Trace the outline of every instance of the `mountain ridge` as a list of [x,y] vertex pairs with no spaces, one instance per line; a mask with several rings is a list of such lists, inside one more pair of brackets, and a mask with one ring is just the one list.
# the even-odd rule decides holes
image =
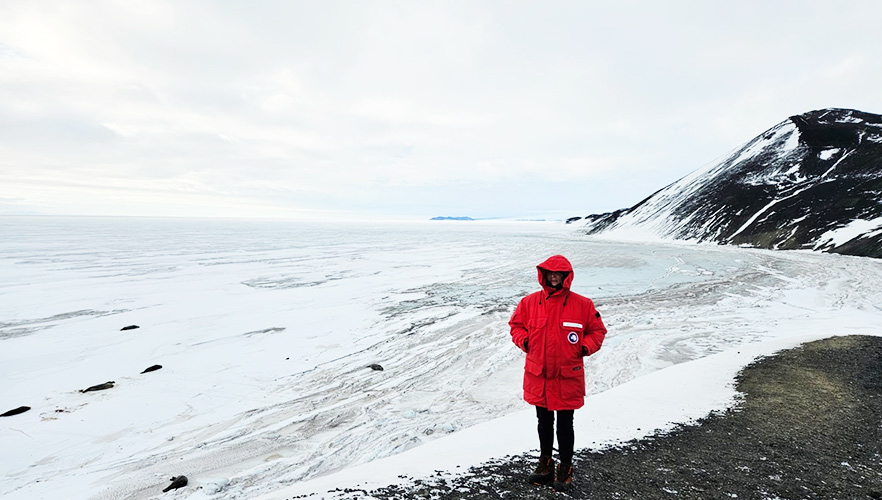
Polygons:
[[584,232],[625,239],[665,239],[740,245],[773,249],[808,249],[845,254],[882,258],[882,116],[852,109],[828,108],[792,116],[760,134],[720,162],[698,170],[657,191],[632,207],[601,214],[569,218],[568,223],[584,220]]

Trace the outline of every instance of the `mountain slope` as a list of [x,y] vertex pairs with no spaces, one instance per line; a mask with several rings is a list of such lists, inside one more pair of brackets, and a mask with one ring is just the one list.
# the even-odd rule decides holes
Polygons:
[[781,249],[806,248],[853,255],[882,257],[882,115],[844,109],[825,109],[794,116],[764,132],[720,163],[693,173],[662,189],[631,208],[586,217],[585,229],[589,234],[606,233],[613,237],[678,239]]

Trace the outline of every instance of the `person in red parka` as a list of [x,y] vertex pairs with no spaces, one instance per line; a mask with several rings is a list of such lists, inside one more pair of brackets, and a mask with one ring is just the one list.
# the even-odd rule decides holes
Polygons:
[[[526,355],[523,387],[525,400],[536,407],[540,445],[540,455],[538,467],[527,480],[535,484],[550,485],[559,491],[567,490],[572,482],[572,462],[574,445],[573,412],[584,405],[585,381],[583,358],[595,353],[600,349],[607,330],[592,300],[569,290],[573,280],[573,270],[569,260],[556,254],[537,266],[539,282],[542,290],[528,295],[520,301],[509,322],[512,340]],[[557,434],[560,463],[555,474],[554,462],[552,458],[555,412],[557,416]]]

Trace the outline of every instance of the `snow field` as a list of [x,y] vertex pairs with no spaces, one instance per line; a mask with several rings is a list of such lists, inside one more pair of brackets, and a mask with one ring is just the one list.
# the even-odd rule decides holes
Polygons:
[[[118,221],[46,221],[16,225],[4,219],[3,233],[16,235],[0,244],[0,301],[6,304],[0,317],[0,411],[28,404],[32,411],[0,422],[2,454],[0,494],[9,499],[53,498],[62,489],[70,498],[160,498],[170,476],[188,474],[192,486],[174,493],[176,498],[251,498],[285,492],[288,487],[320,491],[336,470],[357,477],[354,467],[389,458],[410,471],[443,469],[444,454],[412,455],[447,448],[456,464],[533,449],[532,411],[521,399],[522,354],[509,342],[507,318],[519,297],[537,288],[535,265],[553,253],[564,253],[575,266],[574,290],[594,298],[610,331],[603,349],[587,361],[589,405],[578,413],[577,445],[599,445],[635,435],[619,427],[597,434],[597,421],[628,423],[630,414],[658,415],[659,423],[632,425],[646,431],[732,401],[725,383],[657,396],[689,408],[691,413],[663,413],[660,404],[642,395],[643,406],[629,410],[630,396],[615,397],[616,391],[692,365],[704,377],[711,359],[730,359],[725,353],[776,348],[775,340],[852,333],[874,334],[880,312],[880,266],[873,260],[807,252],[774,252],[712,246],[623,243],[581,238],[569,228],[550,224],[503,223],[298,227],[227,222],[204,228],[178,221],[146,220],[125,229],[126,238],[119,237]],[[82,394],[76,390],[112,379],[113,390]],[[156,362],[164,369],[143,375],[139,372]],[[502,445],[490,429],[498,429],[508,438]],[[690,407],[692,394],[706,401]],[[142,328],[120,332],[129,323]],[[366,368],[381,363],[383,372]]]

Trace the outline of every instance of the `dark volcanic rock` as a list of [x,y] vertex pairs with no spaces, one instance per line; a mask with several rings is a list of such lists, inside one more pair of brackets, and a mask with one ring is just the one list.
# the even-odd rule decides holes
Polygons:
[[179,476],[175,476],[170,479],[171,483],[162,492],[167,492],[173,489],[176,489],[184,487],[188,484],[188,480],[186,476],[183,475]]
[[20,406],[20,407],[10,410],[2,414],[0,414],[0,417],[5,417],[17,415],[25,412],[30,410],[32,408],[28,406]]
[[161,369],[162,367],[162,365],[155,364],[157,365],[153,365],[147,368],[143,371],[140,373],[142,374],[155,371]]
[[108,381],[108,382],[90,387],[86,389],[80,390],[81,393],[97,391],[104,390],[114,387],[115,381]]
[[814,249],[853,255],[882,257],[882,115],[842,109],[825,109],[791,117],[749,142],[722,162],[706,170],[696,172],[655,193],[631,208],[586,217],[586,229],[589,234],[626,229],[643,230],[658,236],[775,249]]
[[129,325],[122,328],[121,327],[121,331],[124,331],[136,329],[141,328],[137,325]]

